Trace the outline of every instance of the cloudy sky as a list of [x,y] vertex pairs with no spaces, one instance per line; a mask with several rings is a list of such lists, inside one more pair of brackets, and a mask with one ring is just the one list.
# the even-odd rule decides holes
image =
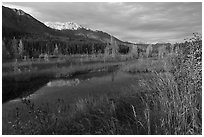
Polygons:
[[71,21],[86,27],[93,29],[101,30],[109,33],[124,41],[156,43],[157,42],[178,42],[183,41],[184,38],[189,38],[195,32],[202,33],[202,3],[171,3],[167,2],[161,3],[149,3],[151,2],[143,3],[139,2],[131,3],[89,3],[69,3],[71,2],[63,3],[62,2],[56,3],[36,3],[32,2],[24,3],[3,3],[4,7],[5,6],[13,8],[21,9],[30,14],[34,17],[42,22],[67,22]]

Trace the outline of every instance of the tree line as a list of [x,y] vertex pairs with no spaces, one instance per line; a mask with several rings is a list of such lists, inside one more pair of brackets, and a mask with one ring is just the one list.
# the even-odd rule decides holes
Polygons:
[[[19,58],[21,58],[24,56],[38,58],[40,54],[44,54],[53,55],[57,45],[57,53],[62,55],[79,54],[91,54],[104,53],[104,50],[109,44],[97,41],[83,41],[85,40],[70,41],[55,39],[36,39],[18,38],[12,37],[14,38],[3,38],[2,41],[3,60]],[[119,44],[119,53],[124,54],[128,53],[129,49],[127,46]]]

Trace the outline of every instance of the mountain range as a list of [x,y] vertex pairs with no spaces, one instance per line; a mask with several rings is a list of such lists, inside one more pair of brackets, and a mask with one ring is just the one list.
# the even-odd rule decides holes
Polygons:
[[[47,22],[43,23],[36,19],[30,15],[19,9],[13,9],[3,6],[2,7],[2,36],[5,37],[9,37],[11,38],[15,36],[16,37],[25,37],[23,36],[30,37],[28,36],[34,37],[32,36],[39,37],[45,37],[43,38],[50,37],[58,37],[63,38],[67,40],[73,40],[78,41],[76,40],[81,40],[88,41],[86,40],[92,41],[96,41],[104,43],[106,43],[110,42],[110,39],[111,35],[105,32],[101,31],[95,31],[72,22],[67,22],[63,23],[59,22]],[[113,36],[114,39],[120,44],[125,44],[123,45],[129,44],[128,42],[124,42],[120,40]]]

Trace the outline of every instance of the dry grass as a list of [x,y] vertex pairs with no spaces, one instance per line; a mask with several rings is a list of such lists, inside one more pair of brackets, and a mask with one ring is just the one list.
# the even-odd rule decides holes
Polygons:
[[165,62],[164,60],[160,60],[149,58],[145,59],[141,58],[135,61],[129,62],[128,61],[127,65],[122,68],[123,71],[135,74],[138,73],[143,73],[154,72],[154,71],[158,72],[162,72],[166,71],[165,66]]

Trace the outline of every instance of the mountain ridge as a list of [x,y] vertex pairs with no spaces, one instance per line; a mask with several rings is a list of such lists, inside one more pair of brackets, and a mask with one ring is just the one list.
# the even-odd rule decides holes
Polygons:
[[[87,39],[94,40],[105,43],[110,43],[110,39],[111,35],[105,32],[99,30],[95,31],[77,24],[78,23],[70,22],[67,24],[62,23],[60,25],[64,25],[64,29],[60,26],[59,29],[54,29],[50,27],[44,23],[36,19],[22,10],[20,9],[13,9],[3,6],[2,7],[2,36],[5,37],[9,37],[25,35],[39,35],[39,38],[42,34],[44,36],[48,36],[63,37],[67,39],[76,39],[74,40],[81,39]],[[113,36],[116,41],[120,44],[126,44],[128,43],[121,40],[120,40],[114,36]],[[67,26],[71,24],[71,27]]]

